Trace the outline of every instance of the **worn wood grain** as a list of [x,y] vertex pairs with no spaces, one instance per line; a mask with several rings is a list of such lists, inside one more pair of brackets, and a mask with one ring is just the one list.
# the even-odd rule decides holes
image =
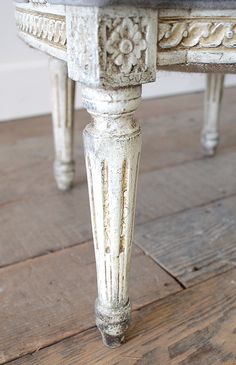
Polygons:
[[51,251],[57,250],[83,242],[89,237],[92,237],[89,208],[87,186],[84,184],[69,193],[51,195],[50,197],[46,196],[25,199],[12,200],[0,205],[0,225],[1,229],[0,248],[0,266],[4,266],[17,262],[25,260],[28,258],[46,254]]
[[155,303],[149,305],[134,313],[133,325],[129,334],[128,342],[118,349],[112,350],[107,349],[102,345],[98,331],[94,328],[35,353],[9,363],[13,365],[75,365],[85,364],[108,365],[193,365],[235,365],[236,361],[236,270],[234,269],[196,286],[165,298]]
[[[51,128],[43,118],[37,118],[33,123],[29,120],[14,123],[0,124],[0,158],[1,162],[0,197],[0,219],[1,233],[0,256],[0,266],[6,265],[82,242],[91,238],[91,229],[88,203],[87,184],[77,180],[77,186],[69,194],[63,194],[57,191],[53,177],[51,160],[53,155],[53,144],[52,137],[49,133]],[[236,155],[233,151],[225,154],[220,153],[214,159],[194,161],[141,174],[139,181],[139,189],[137,209],[137,224],[199,205],[206,204],[213,200],[228,196],[236,193]],[[143,154],[147,153],[143,165],[145,170],[149,159],[149,169],[178,162],[172,158],[180,153],[184,156],[188,156],[191,146],[185,146],[181,152],[181,144],[189,139],[182,135],[187,128],[187,119],[181,130],[177,124],[181,120],[180,115],[176,114],[177,122],[170,117],[176,113],[180,113],[181,104],[183,110],[183,96],[155,101],[147,101],[147,107],[139,110],[139,117],[144,119],[143,126],[149,125],[144,136]],[[77,144],[78,174],[83,181],[83,169],[82,142],[79,138]],[[192,107],[191,100],[197,108],[200,103],[200,95],[188,96],[190,112]],[[164,119],[159,123],[151,117],[157,103],[157,118],[161,112]],[[88,120],[88,115],[83,111],[79,111],[82,127]],[[231,142],[236,141],[234,134],[234,129],[231,123],[228,132]],[[194,134],[191,140],[199,147],[199,141]],[[167,151],[172,143],[174,147],[169,158]],[[77,137],[79,137],[80,129],[77,124]],[[152,150],[158,145],[159,151]],[[228,92],[229,96],[233,93],[233,89]],[[189,132],[194,128],[190,125]],[[178,101],[175,105],[172,100]],[[226,129],[227,122],[223,124]],[[154,138],[158,139],[156,144]]]
[[189,286],[200,282],[236,266],[236,198],[235,196],[206,206],[190,209],[182,213],[175,214],[165,218],[151,221],[136,227],[135,243],[140,247],[157,262],[181,282],[185,286]]
[[[53,151],[53,144],[50,117],[38,117],[15,122],[1,123],[0,128],[0,161],[1,171],[0,198],[2,203],[20,198],[57,193],[52,171]],[[141,171],[147,171],[168,166],[202,157],[199,140],[202,122],[202,106],[203,98],[201,94],[193,94],[168,98],[159,100],[151,100],[143,102],[137,114],[137,118],[141,121],[143,130],[143,141]],[[226,90],[222,113],[222,127],[220,152],[227,150],[232,150],[235,145],[236,135],[234,134],[235,108],[233,101],[235,89]],[[85,181],[85,171],[81,132],[90,119],[88,115],[83,109],[76,114],[76,144],[77,175],[76,180],[77,184]]]
[[222,154],[217,156],[213,159],[207,159],[191,162],[176,166],[150,172],[142,175],[139,180],[137,212],[137,222],[139,223],[171,214],[196,206],[203,205],[218,199],[233,195],[236,191],[236,152]]
[[[188,70],[189,64],[195,63],[201,69],[207,63],[209,71],[213,63],[213,69],[220,66],[221,70],[226,72],[236,64],[235,41],[225,39],[233,37],[228,30],[229,23],[236,14],[234,10],[229,11],[222,6],[220,11],[213,9],[209,11],[190,9],[190,11],[169,9],[157,11],[150,7],[137,7],[130,5],[115,7],[83,7],[43,5],[44,1],[35,0],[22,4],[17,2],[15,16],[19,36],[29,45],[67,62],[69,78],[84,84],[82,91],[82,101],[94,120],[85,130],[84,139],[92,221],[96,255],[98,286],[98,299],[96,307],[97,325],[102,333],[104,344],[112,347],[122,343],[131,310],[126,289],[126,281],[130,256],[129,251],[133,235],[137,175],[139,166],[139,157],[141,144],[140,129],[133,119],[132,114],[138,105],[141,94],[141,85],[156,80],[156,69],[159,65],[165,67],[182,64]],[[216,348],[211,357],[207,359],[208,363],[219,359],[229,361],[235,359],[233,346],[230,341],[219,354],[222,345],[221,324],[227,328],[228,335],[234,337],[235,322],[226,316],[230,313],[232,317],[235,313],[235,279],[222,292],[211,291],[207,286],[207,294],[202,298],[201,293],[202,288],[198,288],[198,296],[204,300],[199,307],[195,304],[200,301],[187,301],[190,306],[190,323],[184,333],[188,341],[196,332],[190,332],[192,321],[197,329],[197,337],[203,337],[203,352],[210,350],[206,347],[206,337],[211,339],[209,345]],[[214,164],[201,166],[197,163],[189,162],[179,166],[173,177],[173,168],[165,168],[161,178],[165,181],[164,193],[170,179],[173,189],[167,199],[177,197],[171,206],[171,214],[193,206],[202,205],[226,196],[235,195],[235,188],[230,184],[225,186],[217,164],[220,158]],[[170,327],[171,337],[168,348],[168,357],[164,354],[162,363],[174,359],[183,364],[184,361],[199,362],[199,342],[188,350],[184,360],[180,358],[183,353],[178,347],[186,322],[186,309],[184,319],[178,312],[177,327],[173,328],[174,317]],[[151,184],[149,188],[150,199],[145,199],[143,206],[146,220],[156,218],[156,202],[151,204],[157,185]],[[63,330],[59,321],[60,334],[64,333],[66,337],[76,333],[75,318],[71,324],[66,308],[66,325]],[[232,180],[236,176],[230,169],[236,170],[231,159],[223,160],[224,166],[220,172]],[[127,49],[127,38],[124,34],[127,28],[134,29],[140,36],[130,37]],[[208,326],[196,326],[199,315],[208,316]],[[139,339],[131,352],[131,356],[139,353],[143,339]],[[48,336],[45,332],[39,347],[47,344]],[[163,203],[162,215],[168,214],[168,203]],[[143,312],[152,318],[152,324],[160,324],[152,314]],[[154,174],[149,172],[143,176],[150,179],[156,176],[157,169]],[[215,32],[215,24],[224,28],[222,32]],[[178,299],[170,309],[176,314]],[[211,310],[205,305],[206,301],[214,303]],[[204,21],[211,25],[206,35]],[[56,330],[58,323],[58,317],[57,322],[52,324],[52,332]],[[84,362],[91,363],[91,351]],[[155,342],[153,338],[147,337],[146,344]],[[191,316],[196,306],[198,318]],[[21,324],[19,333],[20,343],[23,337]],[[220,318],[220,331],[214,323]],[[64,291],[61,297],[67,298],[65,309],[69,301]],[[26,344],[32,343],[33,333],[31,335]],[[89,343],[94,348],[93,341],[86,341],[85,348]],[[28,325],[30,309],[25,320]],[[141,309],[138,318],[142,319],[143,314]],[[35,290],[41,281],[35,282]],[[13,348],[18,347],[13,345],[2,348]],[[30,334],[27,326],[24,333]],[[189,191],[193,194],[193,198],[189,198]],[[184,293],[179,302],[186,298]],[[8,322],[3,328],[9,329]],[[108,257],[104,261],[104,251]],[[121,41],[117,42],[118,32]],[[12,199],[18,199],[13,193]],[[53,337],[49,330],[49,339]],[[188,32],[183,32],[183,25]],[[60,182],[59,187],[66,186]],[[154,359],[152,354],[148,361]],[[162,353],[158,354],[158,362]],[[32,2],[38,3],[37,8]],[[31,270],[31,285],[33,275]],[[39,189],[36,194],[41,195]],[[143,222],[140,214],[139,219]]]
[[[65,250],[31,260],[9,267],[0,270],[0,294],[1,302],[0,321],[1,325],[0,338],[0,364],[28,353],[36,351],[40,348],[56,342],[64,338],[85,330],[95,325],[94,320],[94,301],[96,297],[96,281],[95,266],[92,243],[88,242],[70,249]],[[181,289],[177,282],[156,265],[154,261],[144,255],[140,249],[134,248],[131,272],[130,295],[134,310]]]
[[[204,95],[201,93],[191,93],[182,95],[178,95],[157,99],[143,100],[139,108],[136,113],[136,117],[141,120],[146,124],[149,118],[156,118],[158,125],[162,117],[169,117],[173,116],[176,119],[180,114],[182,115],[186,112],[194,112],[194,110],[198,110],[199,118],[203,118],[203,108]],[[23,139],[25,140],[36,136],[44,138],[49,136],[52,132],[51,121],[51,117],[47,115],[28,118],[19,119],[9,122],[0,124],[0,145],[9,145],[10,143],[13,145]],[[227,137],[230,137],[228,128],[233,122],[235,107],[234,103],[235,99],[235,87],[225,88],[224,91],[222,115],[221,119],[225,121],[222,123],[222,127],[227,130]],[[85,125],[91,120],[88,114],[84,109],[80,109],[75,115],[77,134],[84,129]],[[201,129],[201,124],[199,127],[199,132]],[[157,164],[159,158],[157,155]],[[156,138],[160,138],[157,134]]]
[[[143,141],[141,160],[141,172],[144,172],[178,164],[196,159],[202,158],[202,153],[200,145],[200,137],[203,118],[203,94],[193,94],[191,95],[178,96],[157,100],[149,100],[142,103],[137,113],[137,117],[140,121],[143,131],[142,135]],[[51,122],[50,117],[46,116],[19,121],[0,124],[0,136],[1,198],[5,201],[24,195],[28,196],[56,193],[56,186],[53,178],[52,165],[54,155]],[[233,88],[225,91],[225,96],[222,111],[220,154],[234,149],[236,137],[235,125],[235,107],[233,100],[236,90]],[[86,181],[82,140],[81,132],[90,119],[85,110],[80,110],[76,115],[75,148],[76,167],[77,171],[76,184]]]
[[[202,94],[175,97],[156,101],[147,101],[137,114],[143,125],[143,157],[138,204],[137,225],[152,219],[149,227],[147,222],[140,227],[150,236],[141,239],[149,245],[147,252],[155,258],[156,240],[162,237],[166,249],[168,260],[159,262],[178,277],[187,286],[192,285],[233,267],[235,260],[235,198],[224,200],[221,208],[216,204],[203,208],[190,208],[235,194],[235,147],[234,90],[227,90],[226,113],[223,106],[222,143],[216,158],[197,161],[201,156],[199,140],[201,125],[201,120]],[[1,168],[0,191],[0,224],[1,228],[0,249],[0,266],[7,265],[41,255],[86,241],[91,235],[87,190],[84,178],[81,130],[88,121],[88,115],[83,111],[79,111],[80,125],[76,125],[77,185],[71,193],[61,194],[56,189],[52,173],[53,145],[48,116],[0,125],[0,164]],[[1,329],[0,340],[1,363],[56,342],[94,326],[95,272],[92,245],[87,243],[0,270]],[[31,355],[23,358],[16,364],[69,365],[90,363],[89,351],[94,362],[94,354],[91,348],[101,354],[100,364],[115,364],[116,359],[110,359],[100,343],[100,337],[95,330],[91,330]],[[131,296],[135,309],[181,289],[179,285],[149,258],[136,249],[132,264]],[[170,363],[183,365],[192,364],[187,356],[197,345],[198,337],[194,335],[192,340],[183,345],[186,350]],[[160,349],[147,350],[148,356],[137,360],[141,364],[163,364],[163,359],[158,357],[159,352],[164,353],[166,347],[164,338]],[[141,328],[138,333],[144,342],[138,342],[136,347],[145,348],[147,340],[143,333],[149,331]],[[128,351],[124,356],[121,352],[120,364],[132,364]],[[217,364],[216,360],[203,356],[198,364]],[[171,245],[175,239],[178,244],[176,262],[172,259],[174,252]],[[187,230],[186,235],[175,229],[177,222]],[[193,253],[199,262],[203,257],[203,265],[199,268],[193,258]],[[136,336],[136,329],[130,332],[130,339]],[[208,219],[201,209],[209,209]],[[159,220],[163,226],[155,232]],[[202,228],[206,233],[205,239],[203,233],[197,234]],[[156,311],[153,320],[160,318]],[[226,322],[226,338],[228,338],[228,326]],[[219,292],[225,289],[219,284]],[[182,239],[185,244],[185,250],[181,245]],[[183,215],[178,212],[188,209]],[[189,236],[195,241],[189,243]],[[139,227],[135,227],[139,237]],[[184,296],[183,303],[189,300]],[[185,255],[181,262],[181,253]],[[83,338],[89,342],[86,346]],[[173,217],[160,218],[169,215]],[[199,240],[201,249],[199,253]]]
[[[87,188],[87,183],[80,184],[70,192],[65,194],[58,192],[55,187],[55,192],[48,193],[46,189],[51,187],[47,183],[49,173],[44,175],[46,181],[42,179],[41,194],[26,197],[21,189],[25,189],[23,184],[18,187],[19,196],[9,196],[9,200],[5,200],[5,195],[17,185],[17,174],[14,184],[9,179],[9,185],[3,188],[3,184],[0,180],[0,223],[1,227],[0,266],[5,265],[46,253],[51,250],[67,247],[87,240],[91,238],[91,230]],[[236,152],[216,156],[214,159],[196,161],[143,174],[139,177],[139,184],[137,206],[136,225],[197,206],[207,204],[212,201],[236,194]],[[34,175],[31,181],[33,185],[41,184]],[[30,169],[26,169],[26,174],[30,174]]]
[[[149,100],[143,101],[136,114],[140,122],[142,129],[142,138],[143,140],[140,171],[145,172],[202,158],[203,154],[200,144],[200,138],[203,121],[203,110],[204,98],[202,93],[195,93],[197,94],[180,95],[166,98]],[[234,150],[236,134],[235,128],[235,119],[236,107],[234,102],[235,98],[235,88],[229,88],[224,90],[221,115],[220,120],[220,135],[219,154]]]

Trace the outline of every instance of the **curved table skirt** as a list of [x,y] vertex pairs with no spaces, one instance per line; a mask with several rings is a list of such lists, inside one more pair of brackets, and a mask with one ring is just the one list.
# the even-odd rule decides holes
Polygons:
[[[154,42],[149,45],[149,49],[156,52],[156,66],[157,70],[161,69],[185,72],[210,72],[235,73],[236,57],[236,10],[233,9],[229,10],[224,8],[224,10],[188,10],[162,9],[157,12],[152,10],[144,9],[145,13],[149,11],[156,15],[157,33],[155,36],[149,38]],[[70,56],[71,50],[68,50],[68,31],[67,27],[69,22],[66,12],[66,7],[62,5],[39,4],[29,3],[16,3],[16,21],[19,36],[32,47],[36,48],[54,57],[67,61]],[[80,35],[77,33],[78,42],[85,42],[83,39],[80,41]],[[154,33],[155,26],[152,30]]]

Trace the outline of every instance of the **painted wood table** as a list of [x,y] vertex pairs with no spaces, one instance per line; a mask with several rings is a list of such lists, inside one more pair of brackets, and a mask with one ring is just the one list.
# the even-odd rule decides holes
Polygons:
[[130,0],[124,1],[106,0],[19,0],[16,3],[16,23],[20,37],[31,46],[51,55],[50,67],[52,78],[54,107],[53,114],[56,153],[55,166],[55,174],[59,189],[68,189],[73,183],[74,172],[73,149],[73,105],[75,81],[79,81],[82,91],[83,105],[91,115],[92,121],[84,130],[84,142],[97,273],[98,297],[96,301],[96,322],[106,346],[115,347],[124,342],[126,332],[130,323],[131,309],[128,292],[129,271],[135,211],[135,202],[141,145],[141,130],[133,115],[141,100],[142,84],[154,81],[158,69],[209,73],[205,123],[202,141],[207,151],[212,155],[217,145],[218,139],[217,122],[219,105],[224,73],[235,72],[236,56],[236,1],[193,1]]

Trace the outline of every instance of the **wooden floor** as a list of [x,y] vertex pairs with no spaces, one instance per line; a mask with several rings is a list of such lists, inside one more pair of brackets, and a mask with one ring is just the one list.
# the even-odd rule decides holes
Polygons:
[[96,295],[96,282],[81,132],[89,117],[84,110],[77,114],[76,138],[76,161],[77,173],[75,189],[68,193],[62,193],[57,190],[52,174],[53,144],[50,117],[43,117],[0,124],[0,364],[23,365],[132,365],[203,365],[236,365],[236,102],[236,89],[228,89],[225,93],[221,118],[221,143],[216,158],[203,159],[199,141],[203,115],[203,94],[179,96],[144,102],[137,113],[143,132],[143,148],[137,210],[135,239],[130,286],[130,295],[133,306],[133,322],[128,335],[128,343],[117,349],[111,350],[104,347],[94,321],[94,302]]

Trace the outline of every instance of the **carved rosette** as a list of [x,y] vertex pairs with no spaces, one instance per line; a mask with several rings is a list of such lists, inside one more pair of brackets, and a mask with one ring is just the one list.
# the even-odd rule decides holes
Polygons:
[[156,70],[156,50],[157,28],[157,15],[156,11],[149,9],[140,9],[120,7],[114,8],[107,7],[101,8],[70,7],[67,12],[69,73],[72,78],[80,81],[92,86],[106,86],[115,87],[141,84],[155,80]]
[[116,19],[113,21],[108,21],[106,25],[106,58],[106,69],[109,74],[116,73],[121,73],[128,74],[132,71],[145,71],[146,55],[147,44],[146,37],[146,30],[147,24],[145,24],[145,19],[139,18],[129,18],[128,17],[121,19]]

